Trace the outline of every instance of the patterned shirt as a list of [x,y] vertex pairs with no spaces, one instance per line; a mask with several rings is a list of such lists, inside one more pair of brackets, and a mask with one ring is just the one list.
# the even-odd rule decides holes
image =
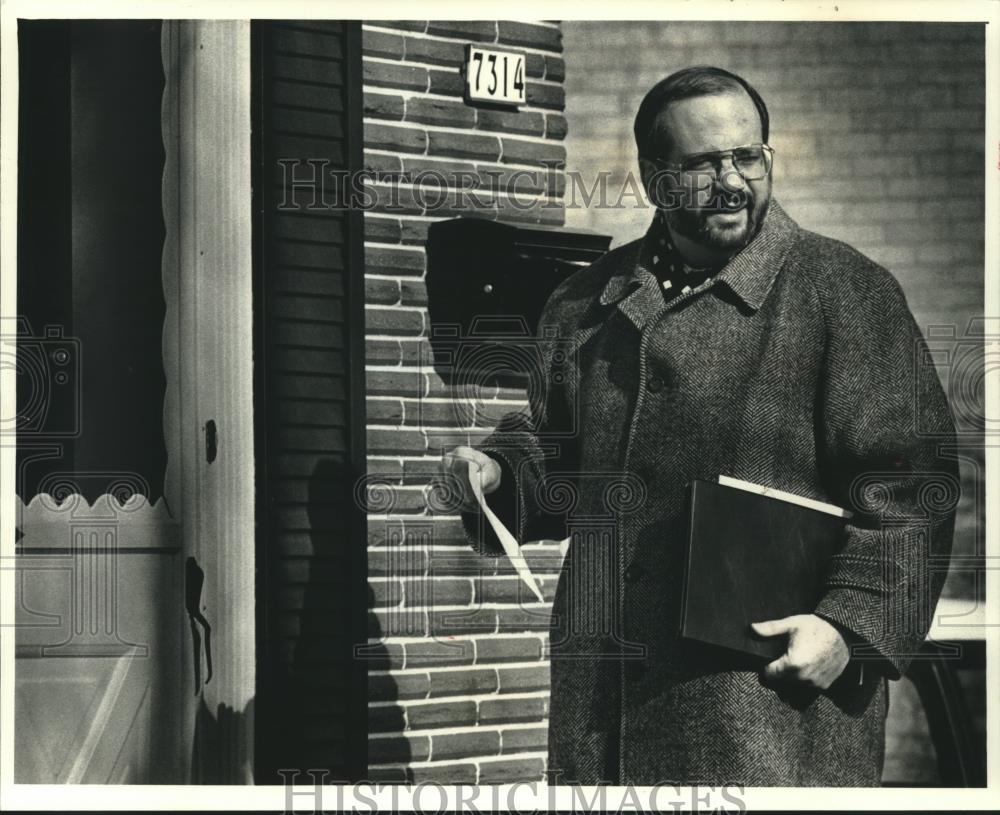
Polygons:
[[658,211],[654,223],[659,235],[656,240],[658,248],[652,255],[652,271],[660,283],[660,288],[665,300],[668,301],[699,286],[718,272],[721,266],[697,268],[688,264],[674,244],[667,226],[661,212]]

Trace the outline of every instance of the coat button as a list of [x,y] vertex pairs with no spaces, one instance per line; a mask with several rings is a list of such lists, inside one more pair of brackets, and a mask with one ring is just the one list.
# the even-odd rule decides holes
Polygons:
[[660,391],[663,389],[664,383],[663,379],[657,376],[652,376],[647,383],[647,388],[650,392],[655,393]]
[[629,583],[635,583],[642,577],[644,570],[637,564],[632,564],[626,568],[624,574],[625,580]]

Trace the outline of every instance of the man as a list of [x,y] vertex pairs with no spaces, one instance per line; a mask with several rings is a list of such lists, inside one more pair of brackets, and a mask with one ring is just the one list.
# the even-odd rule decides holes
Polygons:
[[[486,555],[503,552],[478,510],[467,475],[470,460],[493,509],[520,540],[571,537],[552,612],[549,771],[553,783],[726,783],[750,785],[879,785],[883,761],[888,679],[899,678],[926,635],[950,550],[957,485],[957,463],[939,452],[955,432],[948,405],[899,286],[889,273],[848,246],[799,228],[771,197],[772,150],[767,146],[769,123],[765,102],[745,80],[718,68],[689,68],[668,77],[649,90],[634,125],[642,179],[658,210],[647,234],[566,279],[549,298],[540,326],[559,330],[539,335],[547,388],[531,406],[531,417],[508,415],[478,450],[460,446],[445,456],[444,466],[463,492],[463,520],[468,536]],[[687,483],[724,474],[854,510],[814,613],[757,623],[758,636],[786,638],[786,653],[758,673],[713,650],[684,643],[677,636]],[[557,360],[559,342],[569,342],[576,362],[569,370]],[[547,486],[570,478],[571,501]]]

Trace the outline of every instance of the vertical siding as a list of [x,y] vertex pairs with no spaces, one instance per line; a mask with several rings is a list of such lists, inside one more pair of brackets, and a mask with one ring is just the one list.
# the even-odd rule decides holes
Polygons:
[[361,317],[351,277],[362,275],[352,243],[360,244],[360,220],[322,197],[314,207],[314,189],[289,185],[318,173],[351,168],[351,83],[361,84],[351,69],[351,26],[330,21],[256,22],[259,155],[258,224],[258,405],[258,476],[265,633],[263,637],[260,681],[266,703],[259,742],[258,768],[266,772],[279,768],[326,769],[329,781],[356,776],[364,762],[357,745],[357,663],[351,657],[352,642],[363,625],[363,605],[353,586],[363,578],[363,553],[354,552],[360,518],[352,499],[359,462],[356,426],[363,421],[363,397],[351,372],[352,324],[356,333]]

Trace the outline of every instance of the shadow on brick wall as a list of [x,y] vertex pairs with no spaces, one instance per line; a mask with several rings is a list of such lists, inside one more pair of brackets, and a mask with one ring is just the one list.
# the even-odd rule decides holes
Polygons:
[[[367,708],[368,734],[402,733],[406,726],[404,708],[394,703],[401,695],[398,683],[388,671],[393,666],[389,647],[380,640],[385,633],[375,612],[376,598],[374,591],[369,584],[368,591],[368,633],[369,643],[364,650],[363,655],[368,671],[377,673],[369,676],[369,698],[377,704]],[[412,774],[406,766],[414,757],[408,740],[401,735],[397,738],[389,737],[369,741],[369,766],[366,777],[373,782],[390,783],[412,783]]]
[[[278,613],[272,615],[272,639],[277,657],[271,679],[270,702],[259,725],[268,733],[263,775],[256,783],[284,783],[281,769],[309,773],[329,784],[365,778],[367,729],[366,720],[367,696],[366,673],[385,663],[384,649],[365,651],[363,622],[373,622],[362,606],[355,585],[359,577],[351,571],[363,568],[364,560],[349,550],[354,545],[346,518],[360,511],[353,503],[348,482],[351,477],[343,461],[331,457],[318,459],[304,491],[305,506],[302,521],[283,521],[304,526],[302,548],[310,556],[286,557],[279,564],[281,572],[272,576],[279,588],[270,592]],[[296,783],[310,784],[307,775],[298,777]]]

